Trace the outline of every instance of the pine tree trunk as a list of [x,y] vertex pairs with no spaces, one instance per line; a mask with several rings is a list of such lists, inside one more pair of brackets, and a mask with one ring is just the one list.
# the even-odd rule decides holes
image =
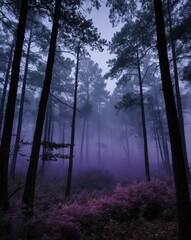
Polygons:
[[89,161],[89,115],[86,116],[87,119],[86,122],[87,120],[86,125],[86,156],[85,157],[86,161]]
[[178,115],[179,121],[180,129],[182,140],[182,144],[185,162],[186,170],[189,183],[191,183],[191,176],[189,168],[187,153],[186,142],[185,136],[184,121],[183,113],[182,108],[182,103],[180,94],[179,81],[177,64],[176,55],[175,41],[173,35],[172,22],[170,8],[170,0],[167,1],[168,7],[168,14],[170,33],[170,39],[172,54],[173,65],[174,71],[175,86],[176,92],[176,98]]
[[33,209],[34,197],[36,177],[40,150],[42,133],[43,129],[44,122],[46,109],[47,105],[51,82],[53,69],[55,52],[56,48],[56,43],[58,32],[59,24],[59,20],[61,8],[61,0],[56,0],[55,3],[55,10],[54,14],[52,30],[51,35],[50,45],[47,64],[46,69],[44,82],[40,100],[35,130],[33,141],[32,149],[30,159],[25,185],[24,191],[22,199],[23,205],[23,210],[30,214]]
[[183,151],[180,131],[178,118],[175,101],[173,93],[173,89],[171,80],[169,64],[167,50],[167,46],[165,33],[164,16],[163,18],[162,0],[154,0],[154,5],[156,25],[157,37],[157,43],[162,82],[163,91],[165,102],[167,117],[170,138],[171,146],[172,157],[174,178],[175,182],[177,202],[178,217],[179,231],[179,240],[191,240],[191,209],[189,191],[186,171]]
[[[167,143],[165,134],[163,124],[161,117],[159,105],[157,96],[156,87],[155,89],[156,103],[157,111],[158,121],[158,125],[157,123],[159,130],[158,137],[158,143],[159,143],[162,162],[164,164],[165,170],[168,176],[170,176],[172,175],[171,171],[170,160],[169,156],[168,145]],[[161,136],[162,145],[161,147],[160,138],[159,136]],[[163,153],[162,151],[163,149]]]
[[[42,161],[40,170],[40,174],[41,178],[44,178],[45,172],[45,165],[47,160],[46,153],[47,155],[47,150],[46,146],[43,146],[42,153]],[[48,137],[47,139],[48,133],[48,121],[49,115],[47,110],[46,112],[45,119],[44,134],[43,139],[44,145],[47,140],[48,142]],[[48,111],[48,108],[47,109]]]
[[98,161],[100,164],[101,160],[101,129],[100,114],[100,103],[98,103],[98,123],[97,121],[98,127],[97,132],[98,144],[97,142],[98,146],[97,145],[98,148]]
[[76,69],[75,78],[74,95],[73,113],[71,127],[71,138],[70,145],[69,162],[68,171],[66,187],[65,196],[68,197],[70,196],[71,188],[72,175],[73,165],[73,155],[74,151],[75,133],[75,129],[76,117],[77,105],[77,101],[78,83],[78,79],[79,65],[80,49],[80,45],[78,45],[77,52],[77,58]]
[[125,122],[125,134],[124,138],[125,140],[124,147],[124,151],[125,151],[128,163],[130,163],[130,151],[129,146],[128,135],[128,131],[127,122]]
[[143,95],[142,80],[140,66],[138,50],[137,52],[137,59],[138,71],[139,81],[140,95],[141,113],[142,130],[143,132],[144,150],[144,156],[145,166],[146,180],[149,181],[150,181],[150,170],[149,163],[148,150],[147,135],[146,122],[145,117],[144,100]]
[[4,124],[1,144],[0,149],[0,209],[2,209],[6,210],[9,208],[8,193],[8,167],[10,148],[12,133],[13,124],[15,108],[16,98],[19,78],[20,68],[21,57],[25,31],[26,21],[28,9],[28,0],[23,0],[21,1],[20,10],[20,14],[17,32],[15,51],[12,66],[10,86],[9,91],[7,104],[6,109]]
[[84,144],[85,131],[86,123],[86,117],[85,115],[83,119],[82,134],[81,140],[80,155],[80,165],[82,165],[83,159]]
[[13,157],[11,166],[10,171],[10,175],[13,179],[15,176],[15,171],[17,159],[17,157],[19,149],[20,135],[21,137],[22,123],[23,116],[24,102],[25,98],[26,86],[28,71],[29,59],[31,43],[32,35],[32,31],[31,29],[29,39],[27,52],[26,59],[24,75],[23,79],[22,90],[20,102],[20,107],[19,112],[18,123],[16,136],[14,148],[13,153]]
[[10,74],[12,60],[14,47],[15,45],[15,39],[14,39],[11,45],[11,49],[10,51],[8,63],[7,68],[5,79],[4,87],[3,88],[3,92],[0,105],[0,135],[1,137],[2,125],[3,125],[4,111],[5,101],[6,97],[7,87],[9,79],[9,72]]

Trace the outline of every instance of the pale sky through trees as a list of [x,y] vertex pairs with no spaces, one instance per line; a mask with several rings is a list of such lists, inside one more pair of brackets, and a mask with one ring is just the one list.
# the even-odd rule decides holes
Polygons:
[[[98,33],[99,31],[101,33],[101,37],[106,39],[106,40],[110,41],[116,31],[120,31],[122,24],[120,24],[116,27],[112,27],[112,25],[109,20],[109,8],[106,8],[104,3],[98,11],[94,9],[88,18],[92,18],[94,23],[94,26],[98,28]],[[106,49],[102,52],[96,51],[91,52],[91,57],[93,61],[98,63],[99,67],[103,69],[103,73],[105,74],[109,69],[107,65],[107,61],[113,57],[110,55],[107,47],[104,48]],[[107,89],[112,92],[115,86],[115,82],[112,80],[108,80],[107,83]]]

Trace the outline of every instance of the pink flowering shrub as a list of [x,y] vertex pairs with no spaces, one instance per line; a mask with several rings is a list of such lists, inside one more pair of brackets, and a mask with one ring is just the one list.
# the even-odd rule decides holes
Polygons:
[[103,218],[122,220],[143,217],[149,219],[156,217],[161,216],[165,217],[165,215],[168,211],[168,217],[172,217],[176,214],[175,193],[174,188],[171,182],[164,182],[157,180],[150,182],[141,182],[132,184],[125,187],[123,186],[117,185],[112,195],[100,198],[95,201],[88,202],[88,206],[89,212],[93,213],[97,215],[101,214]]
[[108,195],[96,196],[90,193],[88,196],[84,196],[84,201],[82,201],[83,195],[79,197],[75,196],[68,201],[64,199],[64,194],[59,193],[57,197],[50,193],[48,194],[49,198],[42,197],[42,192],[38,193],[40,194],[37,198],[35,208],[35,214],[27,219],[23,219],[20,208],[13,209],[7,217],[0,219],[0,239],[9,239],[2,236],[9,235],[10,239],[43,239],[41,240],[56,239],[60,240],[65,239],[76,240],[85,239],[84,234],[88,232],[91,234],[101,232],[103,228],[111,222],[115,221],[120,222],[143,218],[151,220],[157,217],[169,218],[176,216],[176,207],[175,192],[173,184],[171,181],[162,181],[156,180],[149,182],[137,182],[125,186],[117,185],[112,194]]
[[103,196],[98,198],[87,198],[87,202],[80,204],[77,200],[69,204],[60,204],[60,207],[50,209],[49,214],[50,219],[57,218],[61,221],[63,225],[69,222],[73,224],[78,224],[80,227],[80,229],[88,228],[95,232],[111,221],[123,221],[141,217],[142,218],[150,219],[158,217],[168,218],[176,216],[176,207],[174,186],[173,186],[172,182],[164,182],[157,180],[150,182],[143,182],[135,183],[130,185],[124,186],[117,185],[112,195],[107,196]]
[[117,186],[112,197],[121,203],[123,202],[124,210],[129,217],[138,217],[151,218],[159,216],[162,216],[167,209],[168,209],[174,217],[175,210],[175,193],[174,188],[171,182],[164,182],[157,180],[149,182],[143,182],[135,183],[126,187]]

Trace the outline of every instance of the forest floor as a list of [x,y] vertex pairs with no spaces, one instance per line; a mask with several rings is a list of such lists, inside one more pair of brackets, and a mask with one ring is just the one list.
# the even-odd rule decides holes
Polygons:
[[164,221],[164,219],[155,219],[150,221],[142,220],[132,220],[127,222],[119,223],[121,222],[110,223],[109,225],[105,226],[103,232],[95,234],[86,234],[86,240],[176,240],[178,239],[177,235],[177,223],[175,220],[171,221]]
[[[51,180],[37,183],[36,190],[34,210],[33,215],[27,216],[23,214],[21,207],[22,190],[17,192],[10,200],[11,207],[7,214],[0,213],[0,240],[177,240],[178,229],[177,224],[175,194],[173,182],[169,180],[167,181],[156,180],[149,182],[136,182],[129,184],[115,184],[112,179],[112,176],[105,172],[95,171],[83,176],[76,180],[73,186],[73,195],[69,198],[65,199],[64,194],[64,187],[59,180]],[[11,194],[18,186],[15,180],[11,187]]]

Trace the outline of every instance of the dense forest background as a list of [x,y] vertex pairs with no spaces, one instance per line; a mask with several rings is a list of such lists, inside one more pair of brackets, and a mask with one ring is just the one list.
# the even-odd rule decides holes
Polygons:
[[[57,180],[63,184],[61,188],[66,198],[79,191],[85,184],[88,190],[106,188],[109,192],[117,183],[130,184],[136,181],[149,183],[156,179],[166,181],[174,178],[176,197],[178,211],[179,235],[180,239],[190,239],[191,233],[190,219],[191,215],[189,193],[191,157],[190,147],[191,139],[190,103],[191,99],[191,73],[190,50],[191,2],[187,0],[145,1],[119,1],[109,0],[105,2],[95,0],[89,1],[52,1],[28,0],[17,1],[5,0],[0,2],[0,119],[0,206],[2,210],[10,209],[11,198],[21,202],[25,213],[33,214],[36,187],[47,183],[58,186]],[[110,12],[109,18],[113,27],[120,23],[123,27],[109,40],[102,39],[101,35],[90,17],[90,12],[106,5]],[[104,55],[104,48],[109,51],[111,58],[107,61],[108,69],[107,74],[90,56],[91,51],[100,51]],[[107,87],[107,82],[112,80],[116,83],[116,87],[110,92]],[[117,188],[119,194],[124,190]],[[164,188],[163,183],[156,183]],[[139,189],[147,187],[139,185]]]

